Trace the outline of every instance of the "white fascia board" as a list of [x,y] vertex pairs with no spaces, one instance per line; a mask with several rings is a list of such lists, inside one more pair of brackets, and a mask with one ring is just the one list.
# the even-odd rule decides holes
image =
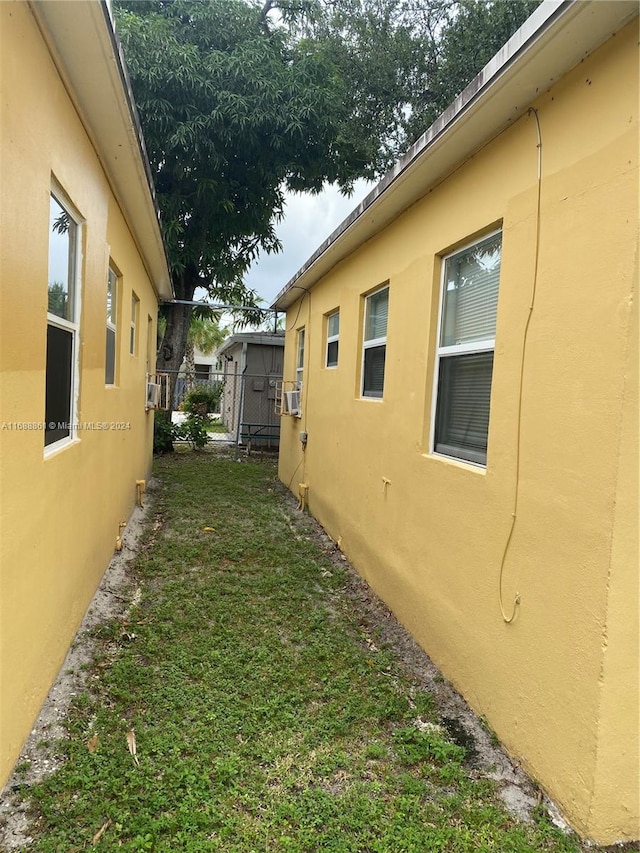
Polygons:
[[524,115],[536,98],[628,22],[638,15],[638,3],[634,0],[545,0],[466,88],[318,249],[278,294],[271,307],[283,311],[300,298],[300,290],[308,290],[336,265],[441,182],[489,141]]
[[221,355],[229,349],[236,345],[246,344],[253,344],[258,345],[284,347],[284,334],[278,334],[254,332],[240,333],[227,337],[219,347],[215,351],[215,355]]
[[92,143],[140,252],[148,274],[159,298],[163,300],[174,299],[153,184],[139,121],[120,46],[116,36],[111,11],[105,0],[30,0],[29,4],[69,95]]

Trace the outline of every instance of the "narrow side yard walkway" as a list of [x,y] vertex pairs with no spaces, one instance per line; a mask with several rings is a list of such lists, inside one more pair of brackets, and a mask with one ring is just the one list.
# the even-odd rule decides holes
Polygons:
[[527,824],[507,811],[460,726],[442,716],[433,697],[411,674],[370,618],[359,607],[350,568],[277,484],[274,464],[222,458],[214,454],[185,452],[162,458],[156,462],[156,484],[140,550],[128,569],[126,614],[94,629],[98,656],[89,669],[85,691],[76,696],[67,720],[68,737],[61,747],[65,761],[54,774],[20,792],[30,796],[32,844],[26,849],[43,853],[69,853],[88,850],[166,853],[371,853],[579,851],[582,845],[550,824],[542,805]]

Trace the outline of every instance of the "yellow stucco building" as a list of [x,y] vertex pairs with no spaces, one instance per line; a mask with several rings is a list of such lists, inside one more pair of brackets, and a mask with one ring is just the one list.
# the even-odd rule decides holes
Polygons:
[[128,518],[136,500],[136,481],[148,478],[152,459],[153,413],[146,408],[147,374],[155,370],[157,298],[171,299],[171,286],[146,157],[108,6],[105,2],[18,2],[0,2],[0,235],[0,785],[5,782],[114,550],[120,522]]
[[279,477],[296,493],[302,483],[310,510],[447,676],[554,800],[577,831],[603,844],[640,837],[638,649],[638,4],[546,1],[346,221],[333,233],[278,296],[274,306],[287,314]]

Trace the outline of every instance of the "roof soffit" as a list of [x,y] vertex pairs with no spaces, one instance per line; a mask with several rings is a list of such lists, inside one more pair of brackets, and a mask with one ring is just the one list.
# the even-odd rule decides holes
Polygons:
[[76,3],[69,0],[30,0],[30,6],[47,43],[55,63],[94,147],[141,254],[151,280],[161,299],[173,299],[169,272],[159,221],[157,205],[143,139],[119,44],[116,38],[109,8],[103,0]]

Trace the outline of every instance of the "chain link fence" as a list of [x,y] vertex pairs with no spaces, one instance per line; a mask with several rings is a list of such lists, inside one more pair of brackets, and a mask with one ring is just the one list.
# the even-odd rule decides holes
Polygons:
[[183,404],[189,391],[205,386],[215,392],[218,401],[211,413],[215,432],[211,431],[211,441],[231,443],[250,451],[254,449],[275,451],[279,448],[280,418],[277,408],[281,376],[275,373],[219,373],[213,372],[206,376],[197,371],[193,373],[181,372],[172,376],[174,420],[179,422]]

